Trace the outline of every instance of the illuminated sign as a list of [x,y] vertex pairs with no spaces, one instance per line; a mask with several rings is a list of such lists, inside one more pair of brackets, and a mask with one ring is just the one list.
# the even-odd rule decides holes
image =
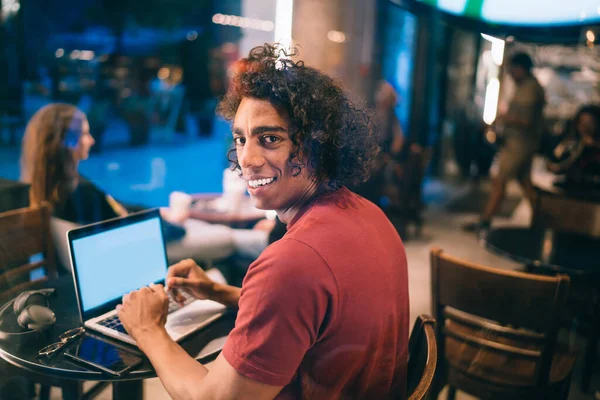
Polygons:
[[600,23],[600,2],[596,0],[476,0],[418,0],[424,3],[455,15],[464,16],[496,24],[523,26],[558,25]]

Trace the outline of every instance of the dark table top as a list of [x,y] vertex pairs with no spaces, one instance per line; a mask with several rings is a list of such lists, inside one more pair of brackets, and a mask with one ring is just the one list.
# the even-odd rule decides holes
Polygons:
[[552,188],[541,189],[560,195],[567,197],[592,203],[600,203],[600,186],[596,185],[589,185],[587,186],[571,184],[563,181],[555,181]]
[[[81,325],[77,308],[72,276],[66,275],[46,283],[44,287],[56,287],[56,295],[51,298],[51,308],[55,312],[57,320],[55,325],[47,332],[32,336],[25,341],[17,340],[13,338],[0,340],[0,358],[22,369],[26,372],[44,375],[55,378],[64,378],[80,380],[88,380],[111,381],[144,379],[157,376],[148,360],[144,358],[144,363],[129,374],[121,378],[116,378],[98,371],[88,370],[81,366],[68,360],[63,355],[65,348],[57,355],[49,359],[38,358],[37,353],[44,346],[59,341],[58,336],[63,332]],[[201,362],[208,362],[215,358],[218,353],[207,354],[204,349],[210,341],[227,336],[234,326],[235,318],[235,312],[226,314],[216,322],[184,339],[180,344],[187,352]],[[93,335],[109,342],[139,353],[137,348],[92,332],[88,330]],[[3,314],[3,330],[7,331],[13,321],[6,321],[7,317],[15,318],[9,310]],[[75,339],[70,345],[76,344]]]
[[534,266],[541,266],[566,273],[572,276],[590,276],[600,277],[600,239],[593,238],[577,234],[558,232],[548,229],[535,229],[524,227],[504,227],[492,229],[480,236],[480,242],[487,248],[495,253],[513,260]]

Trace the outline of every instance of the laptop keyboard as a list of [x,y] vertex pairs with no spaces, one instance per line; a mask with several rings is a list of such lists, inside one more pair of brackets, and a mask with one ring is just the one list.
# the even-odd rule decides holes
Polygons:
[[[107,328],[115,330],[122,333],[127,334],[127,332],[123,326],[118,316],[116,314],[98,322],[98,324]],[[195,298],[184,292],[180,292],[184,298],[183,306],[180,306],[172,297],[170,293],[168,293],[169,300],[168,311],[168,315],[179,309],[189,304],[195,300]]]
[[182,291],[180,291],[180,293],[184,299],[183,304],[183,306],[180,306],[175,300],[172,296],[170,292],[168,292],[169,301],[168,314],[170,314],[175,311],[189,304],[195,300],[195,298],[186,293]]
[[107,318],[103,320],[98,322],[98,324],[107,328],[115,330],[122,333],[127,334],[127,333],[120,320],[117,314],[112,316]]

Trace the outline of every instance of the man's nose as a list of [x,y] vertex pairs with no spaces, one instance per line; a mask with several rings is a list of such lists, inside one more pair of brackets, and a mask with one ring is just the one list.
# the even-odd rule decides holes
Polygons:
[[257,145],[251,143],[247,143],[242,148],[237,150],[238,161],[241,168],[255,168],[260,167],[265,164],[265,159],[261,147]]

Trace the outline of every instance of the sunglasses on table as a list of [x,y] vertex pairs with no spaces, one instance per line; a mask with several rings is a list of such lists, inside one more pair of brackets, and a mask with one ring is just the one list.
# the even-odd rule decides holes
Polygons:
[[75,339],[81,336],[85,332],[85,328],[79,327],[67,331],[63,333],[59,336],[59,342],[53,343],[49,345],[44,347],[38,351],[38,357],[50,357],[56,354],[60,350]]

